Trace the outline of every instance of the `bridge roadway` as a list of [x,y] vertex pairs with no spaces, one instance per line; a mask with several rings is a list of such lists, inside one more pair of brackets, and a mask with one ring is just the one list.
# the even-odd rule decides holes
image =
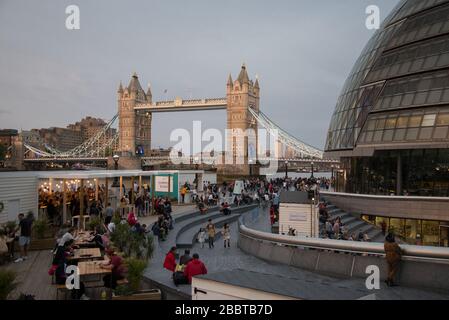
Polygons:
[[[238,233],[238,222],[232,222],[231,227],[231,248],[224,248],[221,237],[217,241],[214,249],[209,249],[206,243],[203,249],[196,243],[191,250],[191,254],[198,253],[210,273],[234,270],[239,273],[238,269],[252,271],[270,275],[275,275],[290,279],[299,288],[293,288],[306,299],[321,300],[361,299],[394,300],[412,299],[449,300],[449,295],[444,295],[430,291],[399,286],[391,288],[386,286],[382,281],[380,290],[371,291],[366,289],[364,279],[354,278],[350,279],[333,277],[304,270],[298,268],[265,261],[245,253],[237,247]],[[176,242],[179,232],[185,225],[198,217],[186,219],[182,221],[177,221],[174,228],[167,237],[167,241],[159,243],[155,240],[155,252],[145,273],[146,280],[149,284],[160,288],[167,299],[191,299],[191,285],[175,286],[171,278],[171,272],[162,268],[165,255]],[[270,230],[268,211],[256,208],[242,214],[243,223],[253,229],[266,232]],[[182,255],[184,249],[180,249],[178,254]],[[212,209],[207,215],[214,215]],[[198,224],[198,229],[206,223]]]

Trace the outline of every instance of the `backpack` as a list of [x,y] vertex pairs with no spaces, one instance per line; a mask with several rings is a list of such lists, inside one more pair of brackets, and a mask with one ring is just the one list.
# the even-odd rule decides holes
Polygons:
[[183,274],[185,273],[181,272],[178,271],[173,273],[173,279],[174,283],[176,286],[186,284],[188,284],[188,278]]

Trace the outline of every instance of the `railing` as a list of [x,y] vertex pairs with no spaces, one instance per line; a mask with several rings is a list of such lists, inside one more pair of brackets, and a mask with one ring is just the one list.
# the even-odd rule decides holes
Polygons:
[[[303,247],[307,248],[331,251],[346,252],[361,254],[376,255],[385,255],[384,246],[382,243],[361,242],[310,238],[301,238],[267,233],[251,229],[242,224],[239,227],[240,234],[255,240],[263,241],[285,246]],[[401,245],[400,246],[403,251],[403,258],[415,258],[438,259],[443,259],[449,261],[449,248],[423,246]]]

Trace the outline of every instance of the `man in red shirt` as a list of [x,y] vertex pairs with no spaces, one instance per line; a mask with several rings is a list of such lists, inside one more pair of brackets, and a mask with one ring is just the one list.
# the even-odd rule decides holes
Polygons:
[[173,272],[175,271],[176,265],[176,247],[172,247],[168,253],[167,254],[165,258],[163,266],[164,268]]
[[106,249],[106,253],[109,259],[109,260],[101,264],[100,263],[100,267],[106,269],[111,269],[111,274],[106,275],[103,279],[105,287],[115,289],[117,285],[117,280],[120,280],[124,278],[125,271],[125,267],[122,258],[115,253],[113,249]]
[[193,259],[189,262],[185,268],[184,273],[184,274],[187,278],[189,283],[193,282],[192,281],[192,277],[197,276],[195,275],[207,274],[207,270],[203,262],[199,260],[199,255],[195,253],[194,255],[193,253]]

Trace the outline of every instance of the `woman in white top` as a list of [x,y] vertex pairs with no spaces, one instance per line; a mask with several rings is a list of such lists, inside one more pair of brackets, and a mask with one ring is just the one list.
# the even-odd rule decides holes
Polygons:
[[204,245],[206,237],[206,231],[202,228],[201,228],[198,234],[197,238],[199,243],[200,243],[202,249],[203,247],[204,249]]
[[226,223],[223,228],[222,230],[222,234],[224,242],[224,246],[226,249],[226,247],[230,248],[230,228],[228,224]]

